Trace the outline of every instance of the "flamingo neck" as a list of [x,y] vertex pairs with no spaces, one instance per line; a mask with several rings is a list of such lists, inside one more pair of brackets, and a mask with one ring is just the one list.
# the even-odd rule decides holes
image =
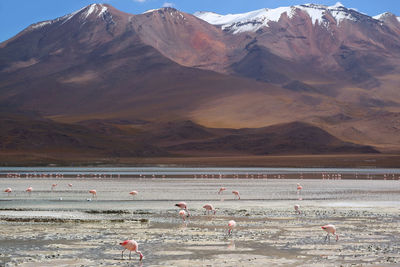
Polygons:
[[136,251],[136,254],[137,252],[140,256],[140,262],[143,258],[143,253],[142,255],[141,251]]

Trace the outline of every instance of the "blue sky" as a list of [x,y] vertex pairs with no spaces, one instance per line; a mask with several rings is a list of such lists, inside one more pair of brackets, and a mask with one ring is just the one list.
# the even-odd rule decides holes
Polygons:
[[[222,14],[235,13],[241,13],[262,8],[275,8],[281,6],[287,6],[308,3],[312,3],[328,5],[334,5],[338,0],[105,0],[101,1],[85,0],[0,0],[0,42],[10,38],[31,24],[37,22],[56,18],[72,12],[92,3],[108,3],[121,10],[129,13],[138,14],[150,9],[159,8],[166,5],[172,6],[184,12],[193,13],[197,11],[211,11]],[[400,16],[400,0],[342,0],[340,2],[349,8],[355,8],[361,12],[365,13],[372,16],[388,11]]]

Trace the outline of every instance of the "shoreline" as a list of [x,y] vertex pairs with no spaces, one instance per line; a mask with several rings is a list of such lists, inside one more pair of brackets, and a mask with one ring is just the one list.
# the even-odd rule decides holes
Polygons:
[[276,167],[299,168],[398,168],[400,165],[400,154],[343,154],[321,155],[305,155],[251,156],[225,156],[203,157],[192,156],[182,157],[167,157],[139,158],[83,157],[53,153],[29,155],[21,153],[0,153],[0,157],[1,167],[14,166],[26,166],[33,167],[38,166],[61,167],[66,167],[70,166],[77,167],[125,167],[129,166],[133,167],[137,166],[146,167]]

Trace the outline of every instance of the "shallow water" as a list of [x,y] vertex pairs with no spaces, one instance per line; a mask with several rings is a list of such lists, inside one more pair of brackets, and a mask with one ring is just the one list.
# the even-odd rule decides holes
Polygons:
[[[363,263],[386,264],[400,263],[400,231],[399,226],[400,180],[326,180],[309,179],[304,172],[303,179],[290,179],[170,178],[0,178],[1,191],[10,186],[13,190],[12,195],[0,192],[0,262],[9,266],[91,266],[121,266],[138,263],[136,255],[131,261],[121,261],[118,242],[127,238],[137,239],[146,257],[143,266],[303,266],[334,266],[340,263],[346,265]],[[334,222],[340,233],[340,242],[330,244],[323,241],[324,235],[320,225]],[[192,214],[188,223],[184,224],[177,214],[178,209],[173,205],[179,201],[186,201]],[[239,224],[232,237],[226,235],[226,224],[229,219],[235,219]],[[217,211],[217,216],[205,216],[202,207],[205,203],[212,203]],[[303,214],[294,214],[293,204],[300,204]],[[240,190],[241,200],[235,200],[231,190]],[[221,196],[216,193],[221,186],[228,188]],[[88,193],[90,189],[97,189],[97,198]],[[24,191],[29,185],[34,189],[30,195]],[[134,198],[128,193],[133,190],[140,192]],[[303,186],[301,193],[297,193],[297,182]],[[389,170],[375,172],[381,175]],[[56,187],[52,190],[51,185],[55,183]],[[368,174],[359,171],[358,175]],[[199,178],[200,173],[193,170]]]
[[[309,205],[350,206],[372,206],[386,204],[393,206],[400,205],[400,180],[366,180],[358,181],[354,180],[264,179],[180,179],[167,178],[163,179],[139,178],[108,179],[110,178],[94,179],[88,178],[84,179],[16,178],[0,178],[0,188],[12,187],[13,191],[10,195],[3,192],[0,198],[1,208],[47,209],[52,210],[76,210],[89,209],[112,210],[162,209],[170,209],[177,201],[185,201],[192,207],[200,209],[204,202],[212,202],[222,208],[226,208],[233,205],[237,208],[246,207],[279,206],[291,203],[299,198],[295,184],[300,183],[303,187],[299,196]],[[241,201],[235,201],[232,190],[240,191]],[[221,186],[228,188],[222,195],[216,194]],[[128,193],[134,189],[140,193],[133,197]],[[95,188],[98,196],[94,197],[88,191]],[[33,193],[24,192],[27,187],[33,187]],[[52,191],[52,184],[58,184]],[[72,183],[72,187],[67,186]]]

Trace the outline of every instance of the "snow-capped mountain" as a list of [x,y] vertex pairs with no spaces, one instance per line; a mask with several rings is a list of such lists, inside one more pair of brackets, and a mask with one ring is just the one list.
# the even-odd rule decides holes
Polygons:
[[107,6],[103,4],[92,4],[88,6],[80,9],[70,14],[57,18],[57,19],[45,21],[33,24],[27,29],[37,29],[57,22],[61,22],[63,24],[67,22],[76,16],[79,16],[79,19],[84,23],[86,19],[90,16],[95,16],[104,20],[107,20],[112,19],[112,15],[110,14],[108,10],[108,6]]
[[281,7],[273,9],[267,9],[267,8],[241,14],[235,14],[221,15],[210,12],[198,12],[193,15],[214,25],[220,26],[223,30],[235,33],[250,32],[254,32],[263,27],[269,27],[272,22],[278,22],[284,15],[290,19],[296,16],[300,12],[306,13],[313,25],[319,24],[329,28],[332,18],[337,25],[346,20],[354,21],[358,21],[360,17],[367,16],[356,11],[356,10],[347,8],[339,2],[332,6],[328,6],[312,4],[299,5],[287,7]]
[[387,25],[392,28],[400,34],[400,17],[398,17],[394,14],[389,12],[384,12],[386,13],[383,13],[373,17],[375,19],[381,22],[381,23],[385,23]]
[[394,14],[389,12],[387,12],[374,16],[373,17],[374,19],[383,21],[388,18],[395,17],[400,23],[400,17],[398,17]]
[[197,17],[172,8],[162,8],[135,15],[120,11],[107,4],[94,4],[56,19],[33,24],[12,38],[0,44],[0,107],[35,111],[48,117],[72,121],[96,119],[119,119],[156,120],[181,119],[195,121],[214,127],[257,127],[293,121],[304,121],[317,124],[344,139],[360,143],[400,147],[398,127],[392,125],[399,125],[400,99],[398,92],[398,79],[400,71],[400,23],[395,15],[387,13],[373,18],[337,3],[334,7],[310,4],[272,9],[264,9],[237,15],[220,15],[208,12],[196,13]]

